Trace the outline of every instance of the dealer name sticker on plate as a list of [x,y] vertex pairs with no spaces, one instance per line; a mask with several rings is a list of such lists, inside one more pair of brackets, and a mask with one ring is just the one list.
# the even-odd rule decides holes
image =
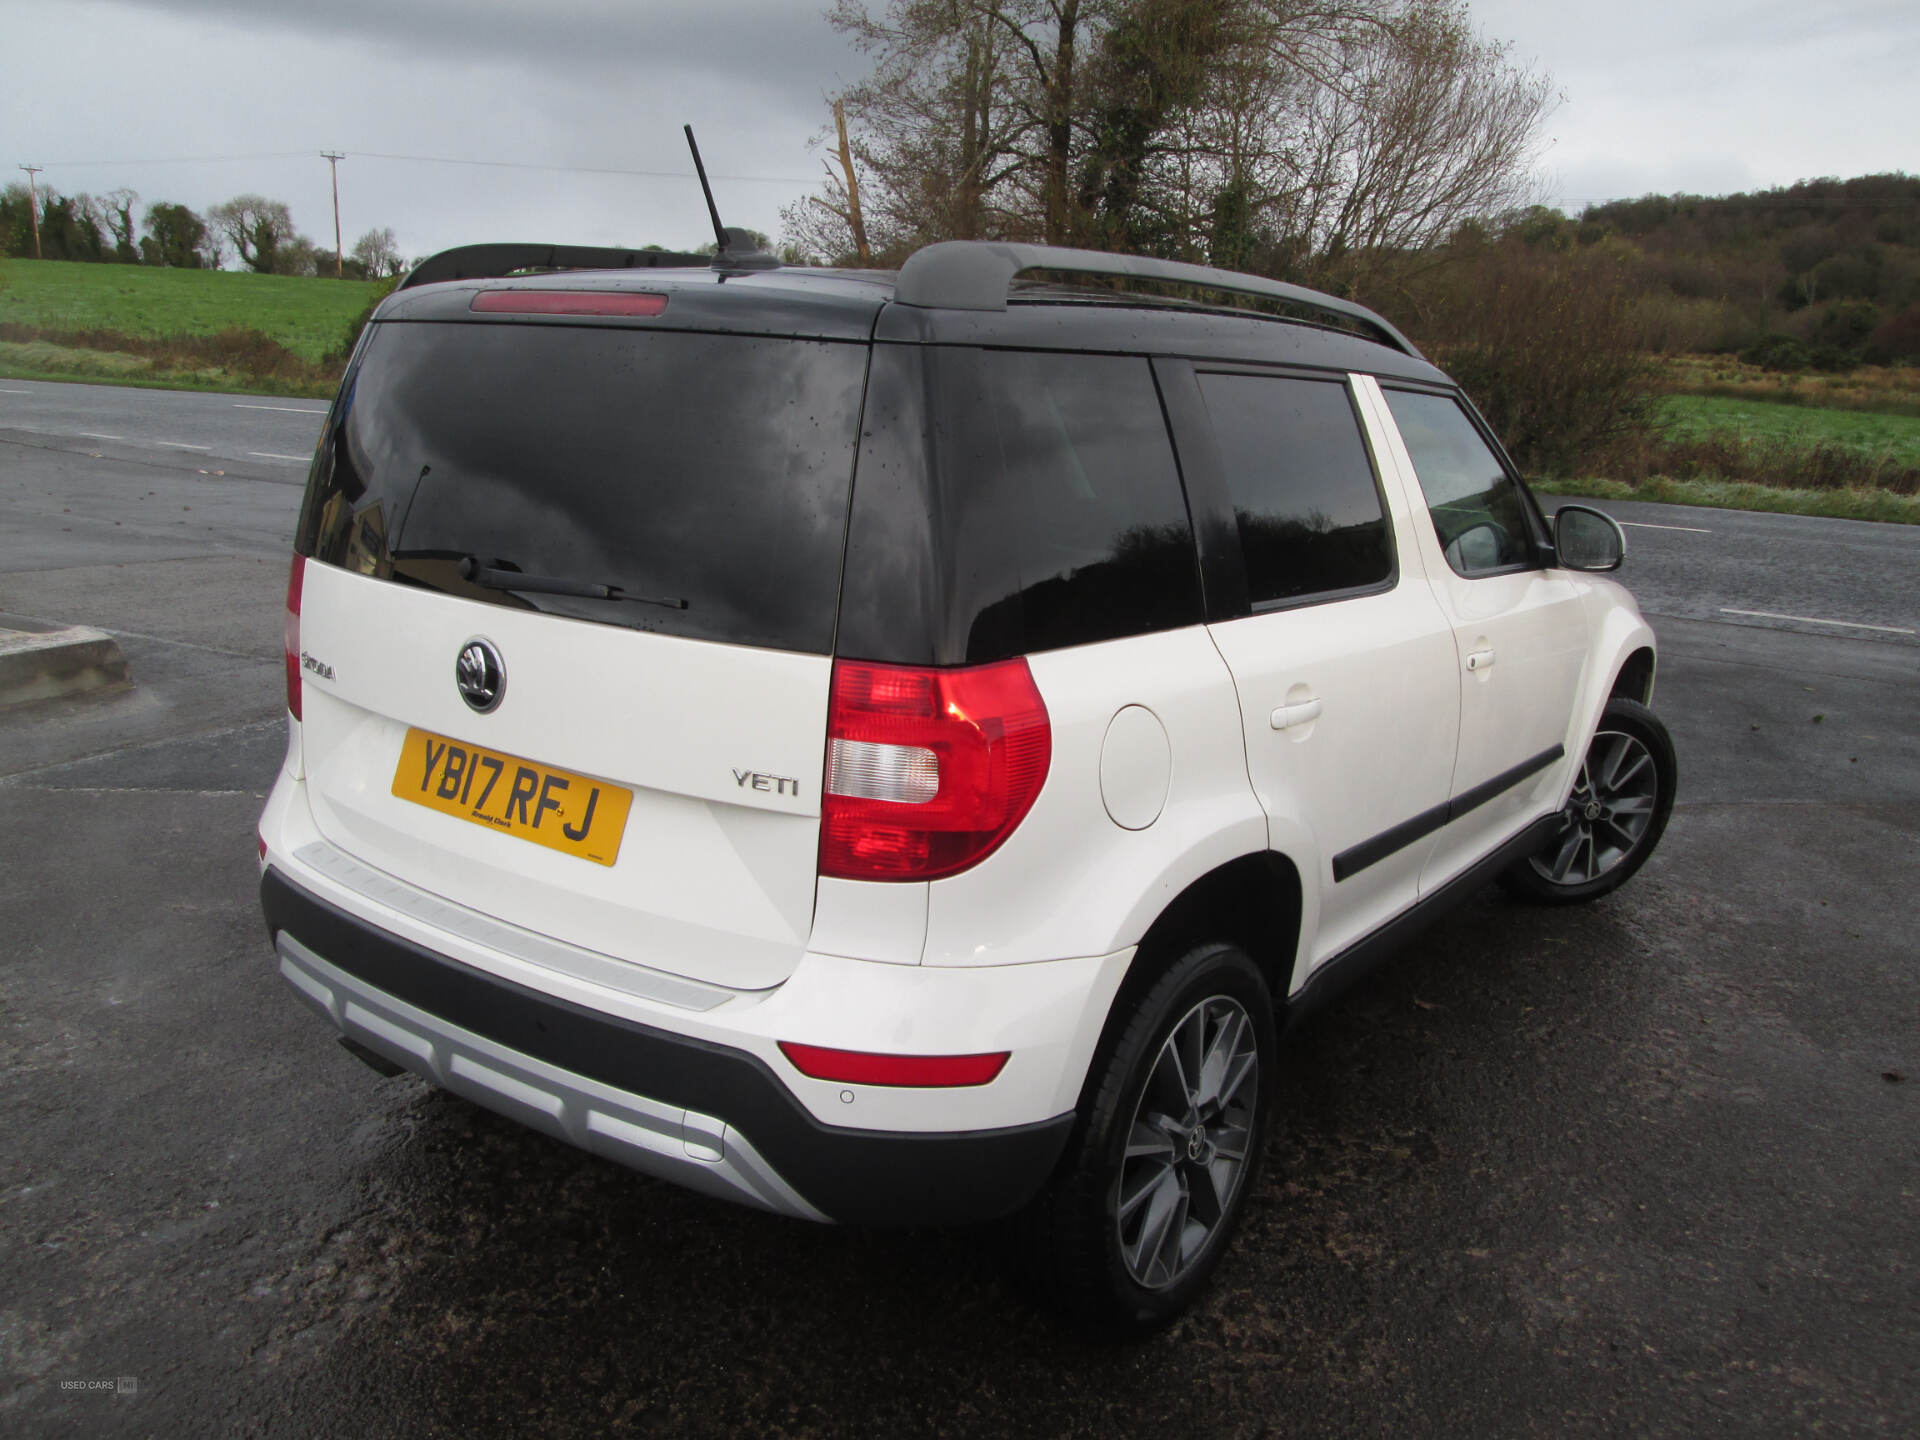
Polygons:
[[632,798],[629,789],[412,728],[406,735],[391,787],[395,797],[605,866],[612,866],[617,858]]

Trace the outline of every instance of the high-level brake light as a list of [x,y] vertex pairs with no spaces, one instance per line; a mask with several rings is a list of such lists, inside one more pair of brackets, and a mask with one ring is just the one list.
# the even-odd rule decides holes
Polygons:
[[661,314],[667,306],[668,296],[658,292],[573,291],[528,289],[485,290],[476,295],[469,307],[472,312],[493,313],[652,317]]
[[836,878],[889,881],[927,880],[959,873],[990,855],[1022,821],[1045,783],[1051,756],[1050,719],[1024,658],[964,669],[929,669],[837,660],[833,668],[828,723],[829,747],[821,829],[820,874]]

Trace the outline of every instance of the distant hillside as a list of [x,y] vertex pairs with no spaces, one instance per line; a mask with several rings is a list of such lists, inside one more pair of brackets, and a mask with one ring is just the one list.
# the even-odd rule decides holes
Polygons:
[[1834,369],[1857,360],[1920,359],[1920,177],[1897,173],[1842,180],[1821,179],[1757,193],[1719,197],[1653,196],[1590,207],[1568,225],[1582,246],[1613,243],[1635,257],[1635,287],[1650,304],[1646,307],[1652,344],[1666,350],[1752,351],[1770,336],[1783,336],[1803,347],[1814,364]]

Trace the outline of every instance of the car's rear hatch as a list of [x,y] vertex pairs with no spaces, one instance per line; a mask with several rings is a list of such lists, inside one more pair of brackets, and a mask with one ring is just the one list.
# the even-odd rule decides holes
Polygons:
[[777,985],[800,958],[812,922],[831,646],[867,351],[865,344],[513,316],[491,324],[462,318],[376,324],[330,422],[301,521],[302,751],[314,821],[327,842],[359,862],[464,908],[614,958],[732,988]]

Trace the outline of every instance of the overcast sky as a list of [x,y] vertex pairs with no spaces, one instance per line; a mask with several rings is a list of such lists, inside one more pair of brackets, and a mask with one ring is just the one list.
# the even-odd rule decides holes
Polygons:
[[[517,239],[693,247],[711,236],[678,127],[693,122],[727,223],[778,233],[778,208],[810,190],[821,160],[807,145],[827,120],[824,93],[862,73],[862,60],[820,19],[820,0],[85,0],[0,0],[0,165],[44,164],[43,181],[64,192],[132,186],[143,198],[204,206],[248,190],[287,200],[299,229],[324,245],[333,239],[325,148],[347,152],[339,170],[345,244],[373,225],[393,226],[407,256],[478,240]],[[1725,0],[1474,0],[1471,11],[1485,33],[1551,76],[1564,101],[1549,120],[1542,164],[1552,193],[1567,205],[1661,190],[1716,194],[1822,176],[1920,168],[1920,4],[1913,0],[1810,0],[1746,5]],[[656,175],[578,173],[593,170],[666,172]]]

